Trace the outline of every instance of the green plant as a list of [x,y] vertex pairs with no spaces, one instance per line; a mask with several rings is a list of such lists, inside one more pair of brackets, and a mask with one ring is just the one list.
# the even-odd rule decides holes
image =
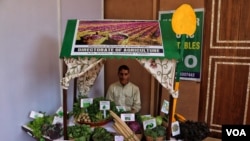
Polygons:
[[[88,115],[90,119],[91,122],[97,122],[105,120],[110,118],[111,117],[108,110],[106,112],[106,118],[104,118],[103,113],[104,112],[100,110],[100,101],[109,101],[104,97],[98,97],[93,99],[93,103],[86,108],[81,108],[80,105],[81,104],[80,102],[82,98],[86,98],[88,97],[79,96],[77,101],[73,106],[73,111],[72,113],[75,118],[78,119],[82,113],[88,113]],[[110,110],[114,111],[116,114],[118,111],[114,102],[110,100]]]
[[92,134],[92,137],[93,141],[113,141],[114,139],[113,133],[112,135],[111,133],[107,131],[108,130],[102,127],[97,127],[95,128],[94,129],[94,130]]
[[42,134],[49,137],[49,138],[53,140],[61,137],[62,135],[63,137],[63,127],[61,123],[58,123],[54,124],[45,124],[43,125],[41,131],[42,129]]
[[45,115],[45,112],[44,115],[46,116],[40,117],[38,117],[28,123],[27,126],[32,129],[32,132],[35,138],[42,139],[43,134],[43,130],[41,130],[45,127],[43,126],[51,125],[53,120],[53,117],[55,116],[53,116]]
[[168,122],[169,118],[169,115],[164,113],[163,117],[163,121]]
[[153,138],[154,139],[156,139],[158,137],[162,137],[166,135],[166,128],[163,126],[159,125],[154,128],[150,129],[146,129],[144,132],[145,136],[149,136]]
[[42,136],[47,136],[51,139],[56,139],[62,136],[63,134],[63,128],[61,123],[52,124],[54,116],[52,115],[45,115],[45,113],[43,114],[46,116],[42,117],[38,117],[28,123],[27,126],[32,129],[32,132],[35,138],[40,139],[38,140],[42,141],[44,140]]
[[74,104],[73,102],[73,110],[74,111],[70,112],[70,116],[72,116],[72,115],[76,117],[80,115],[81,113],[86,112],[86,108],[81,108],[81,104],[80,106],[81,102],[80,104],[82,98],[86,98],[88,97],[79,95],[78,98]]
[[89,141],[90,139],[91,133],[92,135],[91,127],[88,125],[83,124],[81,125],[77,125],[69,126],[68,129],[67,134],[68,132],[68,136],[70,139],[74,139],[76,141]]

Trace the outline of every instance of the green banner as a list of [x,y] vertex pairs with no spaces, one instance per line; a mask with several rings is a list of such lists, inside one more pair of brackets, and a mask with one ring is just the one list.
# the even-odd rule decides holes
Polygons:
[[[181,80],[189,80],[200,81],[200,77],[201,77],[200,73],[201,69],[201,60],[202,62],[201,54],[202,48],[203,28],[203,23],[204,9],[194,9],[195,13],[196,13],[197,27],[195,32],[192,36],[188,36],[187,34],[184,45],[183,62],[181,66],[180,67],[181,70],[180,77]],[[159,14],[159,19],[163,21],[170,21],[171,23],[172,16],[174,11],[161,11]],[[180,47],[181,39],[181,35],[176,35],[177,43],[178,47]]]

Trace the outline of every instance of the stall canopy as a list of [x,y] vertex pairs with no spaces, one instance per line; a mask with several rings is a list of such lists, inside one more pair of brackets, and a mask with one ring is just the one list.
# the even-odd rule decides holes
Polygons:
[[136,60],[150,73],[156,78],[163,87],[170,91],[171,95],[176,98],[179,95],[173,89],[175,78],[175,70],[177,61],[181,58],[178,50],[176,36],[172,30],[171,21],[144,21],[138,20],[134,21],[122,20],[81,20],[71,19],[73,20],[68,20],[60,56],[64,61],[67,66],[67,71],[65,75],[61,80],[61,84],[64,89],[67,89],[69,85],[69,81],[75,78],[79,78],[77,82],[79,93],[82,95],[88,95],[89,90],[93,85],[102,67],[107,59],[111,58],[124,59],[131,58]]

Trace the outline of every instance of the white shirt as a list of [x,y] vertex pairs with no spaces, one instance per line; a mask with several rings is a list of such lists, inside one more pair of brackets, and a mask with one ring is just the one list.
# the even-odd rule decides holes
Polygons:
[[133,109],[136,111],[134,112],[139,112],[140,108],[141,110],[141,105],[140,92],[139,87],[134,84],[130,82],[124,86],[119,83],[121,82],[117,81],[109,86],[106,97],[108,99],[115,102],[116,106],[125,106],[126,110],[126,111],[130,111]]

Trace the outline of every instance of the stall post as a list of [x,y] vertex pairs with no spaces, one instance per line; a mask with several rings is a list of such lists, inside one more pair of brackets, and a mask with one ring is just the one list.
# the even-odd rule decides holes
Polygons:
[[67,110],[67,89],[63,89],[63,130],[64,140],[68,140],[67,127],[67,117],[68,119]]

